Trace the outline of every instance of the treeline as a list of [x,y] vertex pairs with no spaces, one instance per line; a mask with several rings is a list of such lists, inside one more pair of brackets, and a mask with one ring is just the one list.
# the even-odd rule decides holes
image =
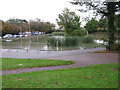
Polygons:
[[[94,19],[92,19],[86,23],[87,24],[83,27],[90,33],[100,31],[108,31],[108,19],[107,18],[103,18],[98,21],[97,20],[93,18]],[[120,32],[120,16],[119,15],[115,15],[115,24],[116,32]]]
[[49,23],[51,22],[45,22],[39,19],[31,20],[28,21],[24,19],[17,19],[11,18],[13,19],[10,19],[6,21],[4,21],[0,20],[1,23],[2,21],[2,30],[0,34],[3,36],[6,34],[19,34],[19,32],[37,32],[35,31],[42,32],[48,32],[52,30],[54,30],[55,26],[56,25]]
[[[62,13],[58,15],[58,19],[56,19],[57,23],[59,26],[61,28],[65,30],[67,35],[76,36],[83,36],[87,34],[88,33],[98,32],[101,31],[99,32],[103,31],[104,32],[109,31],[108,28],[108,18],[106,17],[102,18],[98,20],[97,20],[94,18],[90,19],[92,20],[86,21],[87,22],[84,27],[81,27],[81,23],[83,23],[79,20],[81,19],[80,16],[76,15],[76,14],[75,12],[70,10],[71,9],[65,8]],[[114,32],[117,33],[115,32],[120,32],[120,16],[118,15],[116,15],[114,16],[115,20],[114,22],[115,26],[114,25],[115,29]]]

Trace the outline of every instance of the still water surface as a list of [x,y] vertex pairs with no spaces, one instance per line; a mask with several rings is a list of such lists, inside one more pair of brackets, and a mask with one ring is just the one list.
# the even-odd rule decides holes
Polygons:
[[58,50],[62,51],[63,50],[69,50],[82,49],[86,48],[90,46],[91,48],[91,45],[94,47],[95,44],[95,46],[98,45],[99,47],[99,44],[103,44],[104,42],[101,40],[95,40],[93,41],[97,43],[90,44],[82,45],[83,44],[79,45],[73,47],[73,46],[66,47],[68,46],[62,46],[56,47],[58,46],[54,47],[56,46],[51,46],[48,42],[48,38],[49,38],[53,37],[62,39],[65,37],[63,36],[31,36],[33,37],[21,38],[15,39],[11,39],[3,40],[2,43],[2,49],[14,49],[29,50],[34,50],[38,51],[43,50],[56,50],[54,51]]

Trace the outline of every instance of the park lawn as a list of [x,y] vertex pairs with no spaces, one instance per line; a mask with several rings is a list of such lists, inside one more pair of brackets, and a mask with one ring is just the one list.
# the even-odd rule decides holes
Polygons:
[[12,75],[6,75],[2,77],[3,82],[2,83],[3,88],[118,88],[118,70],[118,65],[117,63],[114,63],[110,64],[105,64],[93,65],[85,67],[74,68],[64,69],[55,70],[41,71],[25,73],[16,74]]
[[2,68],[3,70],[8,69],[15,69],[22,68],[26,68],[30,67],[28,68],[35,67],[42,67],[47,66],[62,65],[66,65],[76,63],[74,61],[70,61],[58,60],[52,60],[38,59],[19,59],[13,58],[15,59],[11,58],[2,58]]

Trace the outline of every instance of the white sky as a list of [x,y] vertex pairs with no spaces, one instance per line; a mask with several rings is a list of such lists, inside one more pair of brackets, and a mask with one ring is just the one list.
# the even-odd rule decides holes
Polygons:
[[1,3],[0,8],[1,13],[0,14],[0,20],[6,21],[7,20],[11,18],[15,18],[24,19],[28,20],[38,18],[45,21],[50,21],[52,23],[56,23],[56,18],[57,20],[58,16],[62,11],[65,7],[66,7],[72,10],[75,10],[77,6],[71,4],[67,1],[71,1],[69,0],[1,0],[0,3]]
[[[59,14],[63,11],[65,7],[66,9],[66,7],[74,11],[76,11],[76,13],[78,16],[79,14],[82,20],[82,16],[83,17],[89,16],[89,11],[88,13],[84,13],[84,14],[77,11],[76,9],[80,8],[78,7],[80,6],[73,5],[68,2],[69,1],[74,1],[72,0],[0,0],[0,20],[6,21],[10,19],[11,18],[26,19],[28,22],[31,18],[32,19],[38,18],[42,20],[51,22],[52,23],[56,24],[56,19],[57,19]],[[85,23],[86,22],[81,23],[84,25]]]

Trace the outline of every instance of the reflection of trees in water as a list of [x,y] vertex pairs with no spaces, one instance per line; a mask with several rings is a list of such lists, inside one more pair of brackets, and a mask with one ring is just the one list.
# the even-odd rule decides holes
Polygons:
[[98,45],[95,43],[94,44],[94,39],[89,37],[84,38],[80,37],[82,38],[76,37],[72,37],[58,36],[54,37],[50,36],[37,36],[39,37],[35,36],[35,38],[33,35],[33,37],[18,39],[19,40],[14,40],[10,42],[5,42],[5,41],[1,44],[3,44],[3,48],[14,49],[22,49],[27,51],[32,50],[38,51],[43,50],[73,50],[83,48],[92,47],[90,48],[97,46],[95,45],[100,46]]

